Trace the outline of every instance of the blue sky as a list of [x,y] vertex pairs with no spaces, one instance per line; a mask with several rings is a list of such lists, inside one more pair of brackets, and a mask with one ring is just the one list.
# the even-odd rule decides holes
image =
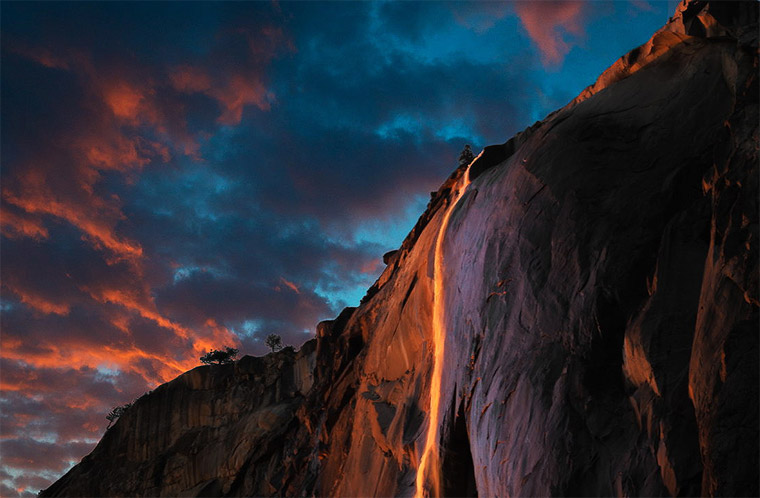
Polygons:
[[296,347],[312,336],[317,321],[334,317],[344,306],[356,304],[383,269],[382,253],[398,247],[423,210],[429,196],[454,169],[462,147],[500,143],[573,98],[617,58],[648,39],[671,15],[676,2],[617,1],[613,2],[468,2],[2,3],[2,243],[0,251],[2,278],[1,495],[32,495],[85,455],[104,431],[108,411],[199,363],[197,358],[210,347],[237,346],[243,354],[264,354],[263,337],[274,332]]

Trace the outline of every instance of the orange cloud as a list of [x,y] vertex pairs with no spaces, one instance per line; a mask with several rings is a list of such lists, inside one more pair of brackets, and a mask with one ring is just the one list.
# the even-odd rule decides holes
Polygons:
[[66,57],[59,56],[47,48],[41,47],[32,47],[13,41],[11,41],[10,51],[34,61],[48,68],[65,69],[69,69],[69,62]]
[[[114,170],[127,172],[131,169],[139,169],[154,159],[159,159],[163,162],[168,162],[170,155],[168,148],[164,145],[138,136],[128,137],[119,135],[113,137],[109,140],[100,140],[83,137],[76,147],[80,149],[92,166],[105,170]],[[100,177],[97,169],[89,168],[89,172],[96,178]],[[88,182],[82,185],[89,187],[93,182]]]
[[[178,362],[167,357],[147,353],[135,348],[121,348],[97,345],[75,344],[69,341],[64,341],[60,344],[47,342],[36,353],[32,355],[18,347],[9,346],[5,340],[0,339],[3,346],[3,359],[21,361],[34,368],[46,368],[59,369],[63,366],[76,369],[107,363],[117,365],[125,371],[134,371],[143,377],[146,382],[153,385],[168,381],[185,371],[191,366],[191,362]],[[41,387],[32,377],[28,381],[12,383],[4,378],[0,386],[5,391],[22,391],[28,389],[40,391]],[[137,365],[137,359],[150,359],[158,374],[156,375]]]
[[274,95],[268,91],[260,76],[253,74],[246,75],[234,74],[218,78],[219,81],[212,82],[212,78],[200,67],[184,65],[175,69],[170,75],[170,80],[174,88],[178,91],[186,93],[201,93],[215,100],[222,108],[222,113],[217,120],[220,124],[231,125],[238,125],[242,119],[242,113],[245,106],[254,105],[262,110],[270,110],[270,101],[274,99]]
[[280,277],[280,281],[286,286],[296,293],[296,294],[300,294],[300,291],[297,285],[292,282],[289,281],[282,277]]
[[71,307],[66,303],[56,303],[39,296],[24,292],[18,289],[14,288],[12,290],[19,298],[23,303],[36,310],[46,314],[68,315]]
[[123,82],[119,82],[118,84],[106,90],[104,94],[105,101],[116,117],[134,120],[137,118],[140,105],[143,98],[142,94],[138,90]]
[[[144,290],[117,288],[96,289],[87,290],[91,297],[101,303],[115,304],[135,313],[141,317],[154,323],[162,328],[172,332],[175,336],[185,341],[189,341],[192,349],[185,351],[185,361],[189,368],[197,364],[197,356],[204,354],[211,349],[217,348],[222,345],[239,346],[239,339],[228,328],[219,325],[212,319],[207,319],[203,328],[199,331],[188,328],[171,320],[160,313],[150,297],[148,288]],[[120,329],[128,333],[128,319],[122,316],[111,321]]]
[[220,53],[221,57],[206,61],[208,68],[203,68],[198,65],[184,64],[175,67],[169,74],[170,83],[175,90],[186,94],[201,93],[215,100],[221,108],[221,113],[217,119],[218,123],[226,125],[236,125],[241,122],[244,108],[253,105],[264,111],[269,110],[274,97],[273,93],[266,88],[265,71],[267,65],[278,53],[295,51],[294,45],[284,34],[281,28],[270,26],[263,26],[254,32],[248,29],[240,28],[226,32],[225,36],[236,38],[243,37],[248,44],[247,62],[241,66],[238,61],[231,65],[229,59]]
[[255,105],[262,110],[270,110],[270,101],[275,97],[272,93],[267,91],[262,81],[258,80],[249,80],[239,75],[234,75],[229,82],[227,88],[214,90],[211,95],[223,106],[224,111],[218,119],[219,123],[227,125],[236,125],[240,123],[242,119],[243,108],[248,105]]
[[122,216],[111,219],[96,214],[99,208],[110,208],[105,201],[97,202],[92,206],[81,205],[57,199],[55,194],[43,187],[38,189],[26,188],[25,195],[19,195],[15,192],[8,189],[3,189],[3,198],[7,202],[25,210],[28,214],[46,214],[65,220],[82,231],[86,238],[97,248],[103,248],[112,252],[117,258],[111,261],[127,260],[135,262],[142,257],[143,250],[138,243],[117,236],[113,226]]
[[121,288],[117,289],[107,289],[96,292],[90,291],[90,295],[99,302],[117,304],[129,310],[137,313],[142,317],[155,323],[163,328],[171,330],[179,337],[183,339],[187,339],[193,334],[190,330],[179,325],[164,317],[155,309],[155,305],[152,302],[146,303],[149,299],[138,295],[134,290],[128,289]]
[[584,2],[573,0],[558,0],[556,1],[516,2],[515,9],[517,14],[530,37],[540,50],[542,54],[542,61],[545,66],[557,65],[561,63],[565,56],[570,50],[571,46],[566,40],[566,33],[575,37],[584,36],[583,17]]
[[47,229],[39,219],[23,215],[18,215],[6,209],[0,210],[0,225],[3,235],[10,238],[26,237],[39,240],[48,238],[49,234]]
[[[0,340],[2,347],[2,359],[21,361],[35,369],[43,368],[58,369],[63,367],[76,369],[85,368],[93,368],[98,365],[113,365],[126,372],[133,372],[141,376],[148,385],[154,386],[168,381],[199,364],[196,350],[186,353],[178,360],[168,355],[142,350],[131,344],[125,343],[106,345],[64,339],[39,343],[32,354],[25,348],[22,342],[2,336]],[[44,386],[40,386],[33,375],[24,380],[2,378],[1,389],[11,391],[30,389],[37,391],[44,390]]]
[[[53,216],[69,223],[81,231],[84,239],[88,241],[97,249],[109,252],[111,261],[129,260],[135,265],[142,257],[142,248],[138,243],[116,233],[116,225],[125,218],[120,209],[118,198],[95,193],[104,171],[124,172],[126,180],[156,159],[165,162],[169,160],[169,149],[166,145],[144,138],[136,133],[122,127],[122,123],[132,125],[149,123],[157,120],[155,113],[149,111],[146,96],[153,95],[150,87],[142,89],[115,78],[107,78],[104,71],[97,71],[88,56],[79,53],[63,51],[66,55],[53,54],[49,49],[25,49],[18,52],[48,67],[47,61],[56,60],[55,67],[65,69],[77,75],[90,101],[87,108],[92,114],[70,126],[55,130],[55,135],[47,138],[55,147],[33,151],[33,158],[28,158],[25,164],[15,165],[16,174],[7,178],[2,190],[3,200],[24,211],[24,220],[39,219],[40,215]],[[42,224],[21,223],[18,216],[3,217],[4,232],[34,238],[44,238],[48,233]],[[103,106],[96,105],[102,97]]]

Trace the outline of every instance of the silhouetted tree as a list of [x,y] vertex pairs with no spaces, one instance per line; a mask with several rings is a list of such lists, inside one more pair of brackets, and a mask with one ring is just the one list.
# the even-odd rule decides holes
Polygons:
[[271,334],[266,337],[265,343],[271,350],[273,352],[278,351],[276,350],[282,349],[282,340],[280,336],[276,334]]
[[205,364],[226,364],[234,362],[234,360],[238,353],[238,349],[227,347],[226,346],[225,350],[212,350],[200,358],[200,361]]
[[114,422],[116,420],[122,416],[126,410],[132,406],[132,403],[126,403],[126,404],[113,408],[106,417],[109,421],[107,428],[108,430]]
[[459,166],[466,166],[470,164],[474,158],[474,155],[469,144],[466,144],[463,151],[461,153],[459,159]]

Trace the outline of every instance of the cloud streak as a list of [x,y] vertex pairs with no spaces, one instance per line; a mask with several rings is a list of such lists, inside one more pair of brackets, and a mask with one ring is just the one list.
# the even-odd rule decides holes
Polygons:
[[574,0],[551,0],[534,2],[516,2],[515,10],[523,26],[528,33],[531,39],[537,46],[541,52],[544,65],[549,66],[559,65],[575,43],[584,36],[584,10],[585,2]]

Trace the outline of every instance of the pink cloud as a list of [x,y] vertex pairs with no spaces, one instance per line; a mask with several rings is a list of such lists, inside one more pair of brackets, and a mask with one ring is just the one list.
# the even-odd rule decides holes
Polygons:
[[236,125],[241,122],[244,109],[248,106],[254,106],[263,111],[268,111],[276,96],[267,87],[266,69],[271,61],[282,52],[292,52],[296,49],[280,28],[264,26],[253,32],[247,29],[234,29],[224,33],[225,37],[232,39],[241,37],[245,39],[248,49],[246,64],[241,65],[238,61],[231,61],[223,54],[212,53],[208,60],[197,64],[183,64],[176,67],[168,74],[173,89],[187,94],[200,93],[212,98],[222,108],[217,122],[224,125]]
[[542,61],[545,66],[555,66],[561,63],[571,48],[572,40],[582,37],[585,33],[583,24],[584,6],[583,2],[572,0],[558,0],[554,1],[517,2],[514,7],[523,26],[542,54]]
[[49,234],[47,229],[39,218],[26,215],[28,214],[19,215],[7,209],[2,209],[0,212],[0,226],[3,236],[10,238],[26,237],[38,240],[47,239]]
[[253,105],[264,111],[270,110],[270,102],[274,100],[274,94],[268,90],[260,76],[255,74],[230,74],[218,77],[214,82],[207,71],[200,67],[184,65],[174,69],[170,76],[170,81],[176,90],[186,93],[202,93],[214,99],[222,108],[222,112],[217,120],[220,124],[229,125],[236,125],[241,122],[243,110],[246,106]]
[[280,280],[283,284],[284,285],[291,289],[291,290],[297,294],[300,294],[300,290],[296,284],[287,280],[283,277],[281,277]]

